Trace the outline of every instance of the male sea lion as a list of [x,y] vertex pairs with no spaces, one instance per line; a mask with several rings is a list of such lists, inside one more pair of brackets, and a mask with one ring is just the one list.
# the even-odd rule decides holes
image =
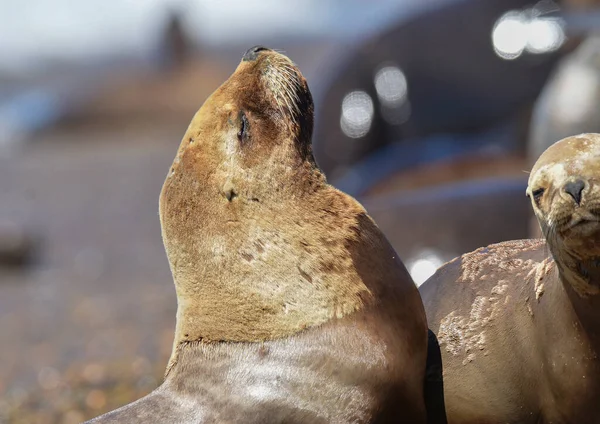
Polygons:
[[479,249],[455,259],[442,267],[422,286],[421,291],[430,325],[437,334],[443,356],[446,409],[449,423],[600,423],[600,230],[600,134],[583,134],[564,139],[549,147],[537,161],[530,175],[527,192],[546,240],[525,240],[504,242]]
[[208,98],[189,126],[160,195],[160,215],[163,239],[176,287],[178,307],[174,346],[163,384],[146,397],[96,419],[91,422],[147,422],[342,423],[425,422],[424,385],[428,331],[423,307],[415,284],[392,248],[358,201],[328,185],[312,156],[313,102],[306,82],[297,67],[287,57],[263,47],[248,49],[234,74]]

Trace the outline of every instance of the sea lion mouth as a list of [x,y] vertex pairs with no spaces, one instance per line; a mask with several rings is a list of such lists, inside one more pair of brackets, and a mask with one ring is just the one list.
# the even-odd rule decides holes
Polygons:
[[600,220],[596,219],[580,218],[574,218],[564,226],[562,230],[565,231],[571,230],[576,228],[579,230],[590,227],[598,227],[600,224]]
[[591,234],[600,230],[600,217],[595,212],[583,210],[576,213],[567,214],[555,220],[553,226],[556,232],[566,236],[575,234],[582,235]]
[[588,259],[586,260],[582,260],[577,263],[577,267],[579,274],[585,278],[588,282],[598,284],[600,283],[600,257]]
[[595,231],[595,229],[600,229],[600,209],[595,204],[591,205],[583,205],[575,207],[573,205],[562,202],[558,202],[552,205],[550,213],[545,216],[542,212],[542,217],[553,230],[560,234],[569,234],[573,232],[584,234]]

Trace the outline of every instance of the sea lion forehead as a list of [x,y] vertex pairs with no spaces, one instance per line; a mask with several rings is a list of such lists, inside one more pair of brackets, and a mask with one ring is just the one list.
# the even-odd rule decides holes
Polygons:
[[591,178],[596,176],[600,170],[600,134],[589,133],[591,134],[582,134],[565,138],[555,143],[546,150],[540,157],[535,164],[530,175],[529,182],[530,187],[545,180],[550,180],[547,182],[559,183],[563,182],[569,178],[574,176]]

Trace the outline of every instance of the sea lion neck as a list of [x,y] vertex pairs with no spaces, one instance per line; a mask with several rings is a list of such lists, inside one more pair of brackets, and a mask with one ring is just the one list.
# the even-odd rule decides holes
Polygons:
[[[179,306],[177,336],[183,340],[208,340],[255,341],[281,337],[359,309],[373,293],[363,280],[354,263],[352,248],[372,231],[361,207],[351,199],[330,187],[322,187],[312,194],[292,198],[287,194],[280,197],[281,203],[271,202],[271,208],[260,202],[244,204],[238,210],[237,219],[229,219],[226,212],[221,211],[207,218],[208,210],[197,220],[190,216],[179,219],[169,209],[162,214],[172,216],[163,220],[163,236],[176,286]],[[331,279],[340,280],[340,275],[345,276],[343,285],[331,283]]]
[[361,206],[351,198],[328,185],[293,201],[289,199],[276,210],[247,216],[241,214],[236,222],[225,221],[220,228],[205,223],[202,216],[177,218],[175,211],[162,211],[163,237],[175,283],[178,301],[177,323],[171,364],[176,362],[177,348],[180,344],[193,341],[255,342],[281,338],[364,309],[383,300],[393,301],[391,284],[400,276],[410,278],[390,246]]

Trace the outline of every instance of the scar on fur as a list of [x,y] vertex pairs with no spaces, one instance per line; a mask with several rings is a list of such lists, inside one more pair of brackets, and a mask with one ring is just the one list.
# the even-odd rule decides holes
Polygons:
[[544,293],[544,278],[548,275],[552,268],[554,263],[552,259],[546,258],[541,262],[539,263],[528,273],[527,278],[534,277],[534,288],[536,300],[539,300]]
[[[490,296],[477,296],[471,305],[471,309],[468,317],[462,316],[453,311],[442,319],[438,333],[438,338],[440,346],[444,346],[448,352],[454,355],[465,354],[466,356],[463,365],[473,361],[476,357],[478,352],[484,351],[486,347],[486,328],[496,317],[504,302],[508,286],[505,280],[500,280],[497,285],[492,288],[490,292]],[[488,352],[483,352],[484,357]]]

